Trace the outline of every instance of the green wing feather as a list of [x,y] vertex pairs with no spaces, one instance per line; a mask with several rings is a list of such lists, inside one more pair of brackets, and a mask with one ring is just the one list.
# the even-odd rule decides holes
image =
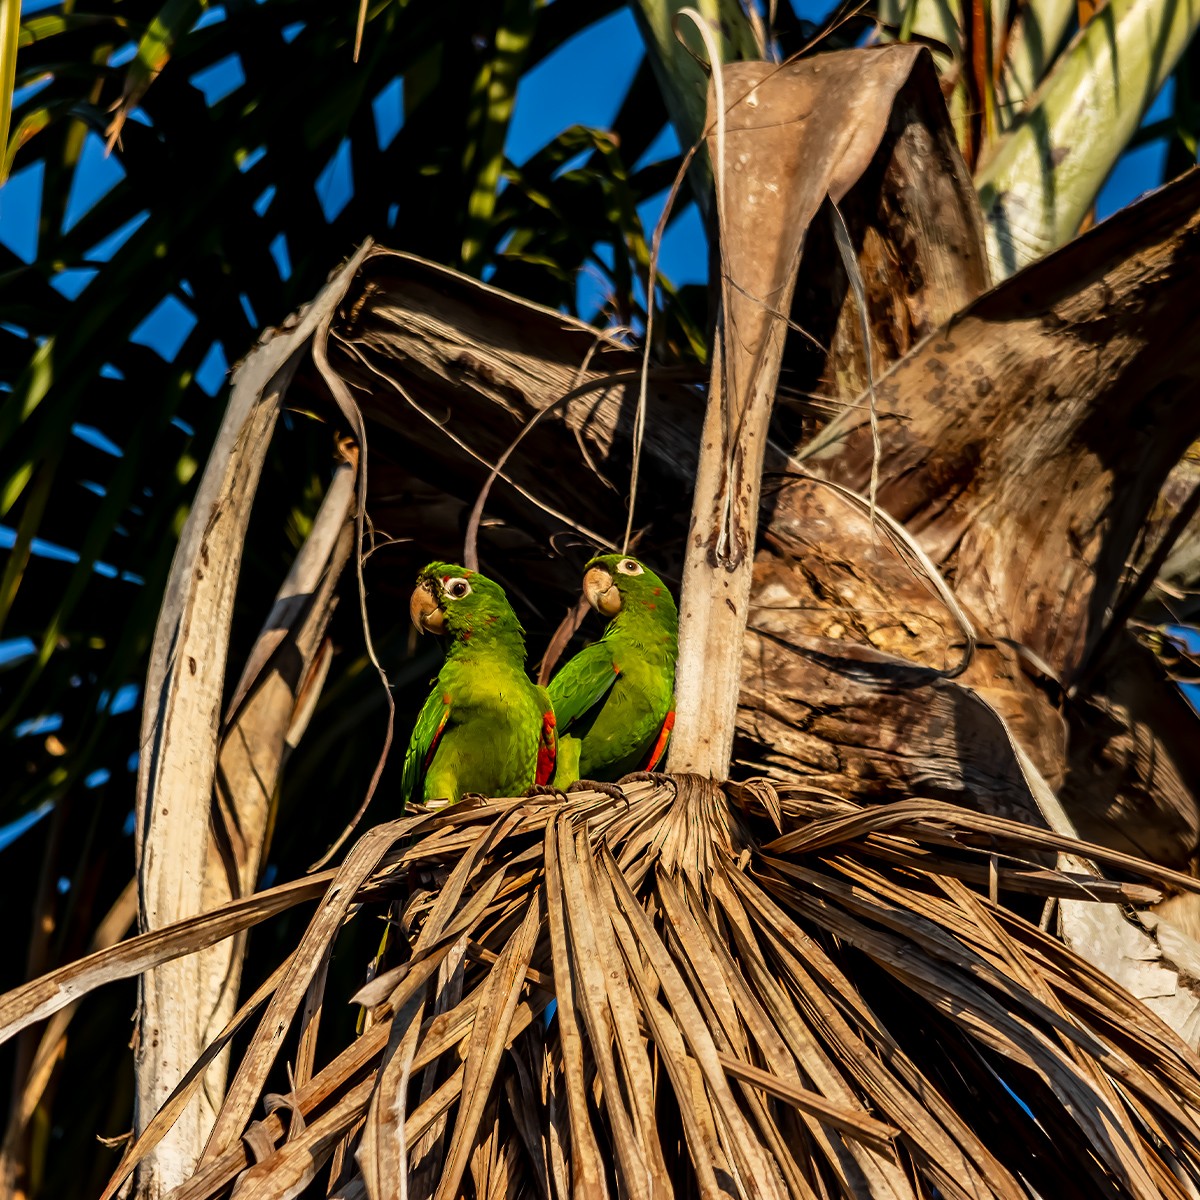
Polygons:
[[451,708],[450,695],[439,686],[435,686],[425,702],[418,716],[405,756],[402,773],[401,788],[404,803],[424,801],[421,792],[426,770],[449,719]]
[[579,652],[555,675],[547,686],[553,706],[560,736],[585,714],[602,701],[619,676],[619,671],[614,665],[610,648],[600,641]]

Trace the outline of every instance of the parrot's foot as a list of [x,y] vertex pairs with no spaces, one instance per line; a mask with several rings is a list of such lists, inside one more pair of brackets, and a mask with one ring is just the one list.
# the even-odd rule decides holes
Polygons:
[[457,804],[467,808],[475,808],[484,806],[490,802],[490,798],[481,793],[473,792],[463,792]]
[[620,778],[619,784],[624,785],[639,782],[661,783],[669,780],[661,773],[653,771],[640,770],[628,773]]
[[568,798],[564,791],[550,784],[531,786],[523,795],[528,798],[549,797],[561,803],[566,803]]
[[623,803],[628,807],[629,799],[618,785],[607,782],[584,779],[579,779],[567,787],[567,793],[588,792],[598,792]]

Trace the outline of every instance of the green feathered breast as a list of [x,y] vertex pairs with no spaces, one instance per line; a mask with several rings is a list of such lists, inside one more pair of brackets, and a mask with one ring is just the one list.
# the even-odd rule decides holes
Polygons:
[[606,555],[587,564],[584,591],[600,613],[614,613],[600,640],[573,657],[548,684],[559,732],[559,760],[554,783],[564,788],[579,778],[613,782],[629,772],[654,769],[664,757],[674,717],[674,679],[677,650],[678,615],[674,599],[660,579],[637,560],[621,555]]
[[525,635],[502,589],[491,580],[453,564],[431,563],[420,574],[410,610],[419,629],[448,634],[447,655],[432,690],[420,712],[405,756],[402,778],[403,799],[450,805],[469,793],[496,796],[519,795],[552,777],[556,752],[554,715],[546,689],[535,686],[525,673]]

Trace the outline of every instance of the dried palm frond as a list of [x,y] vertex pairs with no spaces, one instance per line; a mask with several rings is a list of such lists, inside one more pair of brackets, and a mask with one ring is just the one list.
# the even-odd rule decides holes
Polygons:
[[[1200,1178],[1200,1060],[1163,1021],[1019,910],[1052,896],[1126,905],[1154,902],[1162,885],[1197,888],[1195,880],[1047,832],[926,799],[867,808],[809,788],[718,784],[687,775],[627,784],[623,800],[599,793],[503,800],[412,815],[368,831],[334,874],[300,944],[218,1039],[221,1046],[268,996],[267,1009],[244,1051],[203,1160],[175,1198],[297,1196],[309,1186],[342,1196],[567,1195],[861,1197],[1187,1196]],[[348,918],[389,909],[404,957],[351,997],[327,994],[324,969]],[[363,1035],[318,1066],[314,1054],[320,1010],[353,999],[370,1012]],[[203,1079],[200,1063],[125,1156],[105,1195],[113,1196]],[[1125,882],[1054,870],[1052,852],[1064,848],[1143,881]],[[275,1063],[293,1030],[301,1037],[287,1096],[270,1095]],[[157,930],[163,953],[189,952],[191,944]]]

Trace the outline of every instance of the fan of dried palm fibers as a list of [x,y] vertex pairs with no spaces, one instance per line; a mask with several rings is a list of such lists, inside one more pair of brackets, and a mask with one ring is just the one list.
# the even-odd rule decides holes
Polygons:
[[[299,946],[235,1018],[237,1026],[270,999],[238,1067],[204,1159],[175,1200],[293,1196],[477,1196],[1050,1197],[1187,1197],[1200,1179],[1200,1060],[1144,1006],[1016,908],[1027,904],[1036,919],[1047,896],[1129,905],[1155,899],[1157,887],[1054,870],[1055,850],[1081,846],[1054,834],[927,800],[867,808],[801,787],[716,785],[688,776],[627,784],[625,802],[592,791],[419,812],[365,833],[335,874]],[[356,998],[370,1013],[361,1037],[316,1069],[316,1033],[322,1008],[352,999],[324,992],[328,961],[344,922],[390,909],[405,959],[373,979]],[[125,1156],[109,1196],[166,1129],[202,1076],[201,1063]],[[1194,888],[1196,881],[1090,846],[1085,849],[1110,872]],[[270,1070],[286,1044],[291,1093],[263,1095]]]

